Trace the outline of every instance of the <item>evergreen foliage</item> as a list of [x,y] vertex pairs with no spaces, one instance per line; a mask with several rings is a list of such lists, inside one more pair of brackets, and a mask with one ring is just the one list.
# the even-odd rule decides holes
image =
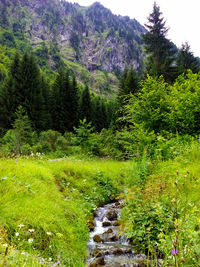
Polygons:
[[80,119],[84,120],[83,119],[85,118],[87,122],[90,122],[92,118],[92,114],[91,113],[92,109],[91,104],[91,98],[89,90],[89,87],[86,85],[82,92],[81,96],[80,105]]
[[147,54],[147,63],[146,65],[147,71],[150,75],[157,76],[163,75],[167,81],[172,81],[174,78],[174,64],[176,49],[175,47],[166,37],[168,30],[166,26],[165,27],[165,22],[159,7],[154,1],[153,11],[150,15],[148,19],[149,24],[145,25],[149,31],[143,35],[144,46]]
[[181,49],[180,49],[176,60],[177,70],[177,75],[179,75],[183,73],[186,73],[188,69],[192,70],[193,73],[197,73],[200,69],[200,63],[198,59],[193,54],[188,43],[186,41],[186,43],[182,45]]
[[15,116],[15,112],[17,108],[20,104],[22,104],[20,97],[21,97],[20,90],[21,85],[20,68],[20,59],[19,54],[16,54],[14,59],[11,65],[9,75],[7,79],[5,81],[0,90],[0,128],[3,129],[7,130],[12,127],[11,126],[14,120]]
[[119,93],[118,94],[119,101],[123,101],[123,98],[128,96],[130,94],[134,94],[137,92],[139,84],[139,78],[136,71],[134,69],[132,65],[129,70],[127,66],[122,74],[120,81]]
[[73,127],[77,126],[78,118],[78,90],[76,80],[74,76],[71,81],[68,71],[64,70],[60,70],[54,83],[52,93],[52,113],[53,129],[62,133],[66,131],[72,131]]
[[22,146],[26,144],[31,144],[32,132],[31,122],[28,117],[25,111],[22,107],[23,106],[19,106],[16,111],[16,118],[13,125],[14,135],[15,133],[16,147],[16,152],[17,154],[21,154],[22,152]]

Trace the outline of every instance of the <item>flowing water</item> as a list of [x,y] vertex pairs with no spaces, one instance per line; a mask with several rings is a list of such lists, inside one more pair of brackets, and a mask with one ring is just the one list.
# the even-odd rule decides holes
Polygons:
[[108,204],[98,209],[95,219],[95,226],[94,230],[90,234],[90,239],[88,243],[88,248],[90,256],[87,261],[87,266],[90,267],[100,266],[113,267],[142,267],[147,266],[145,263],[145,255],[141,254],[139,255],[135,253],[133,247],[128,240],[124,236],[120,234],[120,230],[118,222],[120,215],[120,211],[123,205],[123,203],[119,201],[114,203]]

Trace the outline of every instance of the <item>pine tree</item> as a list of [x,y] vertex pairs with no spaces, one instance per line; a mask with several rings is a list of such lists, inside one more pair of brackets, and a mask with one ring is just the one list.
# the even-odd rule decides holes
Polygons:
[[15,118],[15,112],[18,106],[21,104],[20,97],[21,76],[20,71],[20,59],[19,54],[16,54],[14,59],[11,65],[8,78],[5,81],[2,85],[0,89],[0,128],[6,130],[10,129]]
[[79,106],[78,89],[77,84],[75,76],[73,76],[72,81],[72,83],[70,87],[69,98],[69,108],[70,118],[68,128],[69,131],[71,131],[76,127],[78,126],[78,116]]
[[21,75],[20,98],[20,102],[21,104],[27,112],[27,113],[35,128],[39,131],[45,129],[44,125],[45,125],[44,119],[45,115],[44,114],[45,110],[44,105],[44,100],[41,87],[41,77],[39,69],[37,65],[33,56],[31,55],[25,54],[22,59],[21,64],[20,73],[21,71]]
[[166,80],[172,81],[174,76],[174,58],[176,51],[175,47],[166,37],[168,30],[166,26],[165,27],[165,22],[159,7],[154,1],[153,11],[150,15],[148,19],[149,24],[145,25],[149,31],[143,35],[143,39],[145,46],[145,50],[147,54],[147,63],[146,65],[147,71],[150,75],[157,76],[163,75]]
[[42,74],[40,84],[42,92],[42,94],[44,102],[43,109],[44,109],[44,113],[43,122],[44,122],[43,126],[44,130],[47,130],[52,128],[51,108],[51,103],[50,90],[49,85],[44,76]]
[[94,116],[94,118],[93,125],[94,125],[97,132],[100,132],[102,130],[105,117],[104,119],[103,116],[102,106],[101,102],[100,97],[95,97],[95,104],[94,108],[95,107],[93,112]]
[[176,60],[177,70],[177,75],[179,75],[183,73],[186,73],[188,69],[192,70],[193,73],[195,73],[199,72],[200,68],[200,63],[198,59],[193,54],[188,43],[186,42],[187,43],[183,44],[180,50]]
[[15,136],[16,144],[16,152],[17,154],[21,154],[22,152],[22,145],[27,143],[31,143],[31,133],[32,135],[31,121],[30,121],[26,112],[23,108],[22,106],[19,106],[16,111],[15,116],[16,114],[16,118],[13,124],[13,128]]
[[92,120],[91,109],[91,99],[89,89],[90,88],[86,85],[82,92],[80,103],[80,119],[84,120],[83,119],[85,118],[87,122],[90,122]]
[[63,93],[65,86],[65,74],[63,70],[61,69],[60,69],[53,85],[52,92],[52,110],[51,108],[52,116],[52,121],[53,129],[57,131],[65,131],[64,118],[62,117],[65,117],[65,113],[63,105]]
[[133,67],[132,65],[129,70],[126,67],[125,69],[120,80],[120,87],[118,95],[119,103],[120,101],[120,106],[124,105],[123,104],[124,98],[126,98],[130,93],[134,94],[138,91],[139,79],[139,78],[136,72]]
[[73,128],[77,126],[78,122],[78,90],[76,80],[74,76],[71,80],[68,71],[62,70],[60,70],[53,86],[52,95],[52,119],[53,129],[57,131],[59,131],[63,133],[66,131],[73,131]]

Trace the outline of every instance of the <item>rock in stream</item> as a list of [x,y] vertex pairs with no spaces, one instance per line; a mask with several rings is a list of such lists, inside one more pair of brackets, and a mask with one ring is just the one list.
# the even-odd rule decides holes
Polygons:
[[99,208],[96,215],[95,220],[95,226],[94,230],[90,234],[90,238],[88,243],[89,257],[87,261],[87,267],[96,267],[100,266],[111,267],[143,267],[147,266],[146,261],[145,255],[141,254],[139,255],[134,252],[134,248],[126,238],[122,235],[120,235],[120,232],[118,220],[120,217],[120,211],[123,205],[122,201],[117,201],[117,202],[109,204]]

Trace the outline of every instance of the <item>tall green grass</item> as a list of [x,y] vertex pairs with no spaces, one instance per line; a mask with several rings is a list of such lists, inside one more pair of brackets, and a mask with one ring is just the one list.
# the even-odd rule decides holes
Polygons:
[[126,195],[126,205],[122,213],[122,217],[121,222],[128,237],[132,239],[138,250],[146,253],[152,261],[153,266],[156,266],[156,260],[160,259],[161,266],[199,266],[200,260],[200,245],[199,241],[200,235],[200,160],[200,142],[196,140],[182,148],[182,152],[176,158],[165,161],[160,160],[153,162],[149,165],[150,171],[147,175],[145,182],[142,186],[138,184],[129,189]]
[[41,258],[48,263],[54,263],[59,262],[64,266],[84,266],[84,261],[87,256],[87,241],[89,237],[89,229],[88,227],[92,214],[96,209],[99,204],[106,202],[118,197],[128,179],[134,178],[133,173],[129,171],[134,165],[130,162],[120,162],[108,160],[83,160],[67,159],[60,161],[52,161],[37,159],[31,159],[20,158],[16,159],[0,159],[0,263],[6,260],[8,265],[15,266],[41,266]]

